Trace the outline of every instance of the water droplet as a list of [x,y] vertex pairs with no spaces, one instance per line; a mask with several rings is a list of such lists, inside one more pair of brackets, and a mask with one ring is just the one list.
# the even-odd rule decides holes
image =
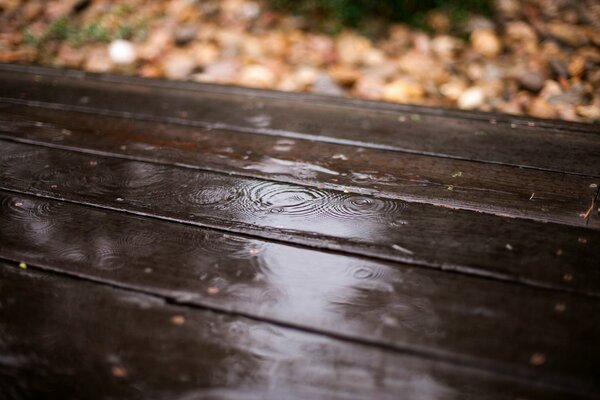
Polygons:
[[357,269],[353,271],[353,276],[358,279],[367,279],[373,277],[374,274],[372,270],[368,268],[362,267]]

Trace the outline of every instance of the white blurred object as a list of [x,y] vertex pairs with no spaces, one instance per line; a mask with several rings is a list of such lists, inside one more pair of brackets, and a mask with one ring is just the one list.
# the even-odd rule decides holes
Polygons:
[[117,64],[130,64],[134,62],[136,58],[136,53],[134,45],[130,41],[118,39],[111,42],[109,46],[109,56],[112,61]]

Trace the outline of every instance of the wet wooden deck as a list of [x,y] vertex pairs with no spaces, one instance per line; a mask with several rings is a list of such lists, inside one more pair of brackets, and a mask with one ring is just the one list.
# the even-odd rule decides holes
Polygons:
[[382,399],[543,399],[598,398],[600,390],[600,220],[597,202],[600,179],[600,128],[596,126],[325,97],[176,82],[167,82],[0,64],[0,393],[2,398],[279,399],[355,398]]

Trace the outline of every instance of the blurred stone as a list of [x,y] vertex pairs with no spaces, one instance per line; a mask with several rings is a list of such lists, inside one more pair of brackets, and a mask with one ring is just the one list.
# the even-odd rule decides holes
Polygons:
[[434,38],[431,42],[431,47],[434,53],[444,60],[452,60],[461,48],[462,44],[459,40],[451,36],[447,35],[442,35]]
[[184,45],[189,43],[195,39],[198,31],[198,28],[196,24],[186,24],[177,27],[174,32],[174,37],[176,45]]
[[538,50],[538,36],[534,29],[528,24],[522,21],[508,22],[505,27],[505,32],[507,44],[508,46],[512,46],[516,51],[524,50],[526,52],[535,54]]
[[85,57],[85,52],[75,48],[67,44],[64,44],[60,46],[57,56],[58,65],[73,68],[77,68],[81,66]]
[[190,52],[193,56],[197,65],[204,66],[215,62],[219,60],[220,54],[219,48],[215,45],[211,43],[200,43],[193,46]]
[[484,29],[486,30],[476,30],[472,32],[471,37],[471,42],[472,46],[478,53],[490,58],[496,57],[500,53],[502,49],[502,45],[498,37],[493,30]]
[[359,79],[361,75],[360,71],[354,68],[341,64],[336,64],[329,69],[329,74],[334,80],[340,84],[345,86],[349,86],[355,83]]
[[528,90],[533,92],[537,92],[541,90],[544,84],[545,80],[544,76],[540,72],[534,71],[528,71],[523,73],[523,74],[519,76],[519,84],[524,88]]
[[28,1],[22,7],[21,11],[23,18],[27,21],[31,21],[38,17],[42,14],[44,5],[39,1]]
[[313,92],[318,94],[338,96],[342,96],[346,94],[343,89],[338,85],[334,81],[328,74],[320,74],[315,81],[313,85]]
[[194,74],[193,79],[198,81],[205,82],[228,83],[233,82],[235,77],[237,74],[239,67],[238,63],[233,60],[225,60],[209,64],[205,66],[204,71],[200,74]]
[[156,57],[162,54],[169,46],[173,39],[171,32],[167,29],[161,28],[150,33],[148,38],[138,49],[138,56],[144,59],[151,59]]
[[458,98],[457,101],[458,107],[462,109],[474,109],[481,106],[485,100],[485,93],[481,88],[477,87],[471,87],[463,92]]
[[549,61],[549,65],[554,73],[558,76],[568,77],[569,73],[567,67],[563,61],[555,58],[554,58]]
[[373,48],[371,48],[364,56],[363,64],[371,67],[378,66],[384,63],[386,59],[385,55],[384,54],[381,50]]
[[580,85],[575,85],[568,90],[560,94],[550,96],[547,101],[551,104],[561,104],[575,105],[583,103],[583,101],[586,95],[586,91],[584,87]]
[[268,68],[262,65],[256,64],[252,64],[246,66],[242,68],[239,78],[238,83],[242,85],[247,86],[261,88],[268,88],[274,85],[276,81],[276,77],[274,73]]
[[587,59],[585,57],[581,56],[575,56],[569,63],[568,67],[568,71],[571,76],[578,77],[582,75],[585,72]]
[[555,108],[549,104],[543,99],[539,98],[535,98],[531,103],[528,108],[528,113],[533,116],[541,118],[557,118],[557,112]]
[[164,61],[163,66],[164,71],[165,75],[168,79],[187,79],[190,75],[195,67],[195,63],[193,58],[189,54],[181,52],[173,52],[168,55]]
[[585,45],[588,41],[586,35],[576,26],[569,24],[559,22],[556,22],[548,24],[548,29],[551,35],[555,37],[562,42],[570,46],[575,47],[579,47]]
[[84,68],[88,71],[95,72],[107,72],[111,70],[112,64],[106,47],[103,46],[102,48],[95,48],[90,50],[87,56],[84,64]]
[[306,66],[301,66],[295,71],[294,76],[295,79],[301,87],[305,88],[308,86],[312,86],[317,79],[319,75],[319,71],[317,68]]
[[161,67],[157,65],[153,64],[148,64],[141,66],[138,71],[139,75],[143,77],[153,78],[157,78],[162,77],[164,73]]
[[465,27],[465,31],[468,33],[471,33],[475,31],[494,31],[496,28],[495,24],[489,19],[479,15],[474,15],[469,18]]
[[244,2],[242,6],[240,8],[241,14],[244,19],[248,19],[248,20],[257,18],[260,15],[261,9],[259,4],[251,1],[252,2]]
[[543,88],[540,93],[539,97],[546,100],[550,98],[551,97],[559,95],[563,93],[563,92],[559,84],[555,81],[551,80],[547,80],[544,84]]
[[130,41],[118,39],[110,43],[108,50],[109,56],[112,62],[116,64],[123,64],[125,65],[133,63],[136,59],[136,50],[134,46]]
[[588,106],[582,105],[576,106],[576,112],[581,116],[588,119],[597,121],[600,120],[600,104],[592,104],[590,105],[586,105]]
[[355,84],[353,93],[358,96],[369,99],[381,99],[383,96],[385,84],[384,80],[379,76],[374,76],[364,75],[359,78]]
[[452,80],[440,86],[440,92],[446,97],[452,100],[456,101],[467,88],[467,85],[465,81],[460,79],[452,79]]
[[518,17],[522,9],[520,2],[517,0],[495,0],[494,5],[497,11],[505,18],[513,19]]
[[407,103],[419,101],[425,94],[422,86],[417,82],[405,78],[401,78],[392,82],[384,87],[383,98],[388,101]]
[[366,38],[349,32],[343,34],[337,39],[336,46],[337,56],[340,61],[347,64],[357,64],[362,62],[365,54],[370,51],[372,47],[371,42]]
[[451,27],[451,23],[450,19],[446,13],[439,10],[433,10],[428,12],[426,16],[426,23],[431,29],[437,33],[448,33]]

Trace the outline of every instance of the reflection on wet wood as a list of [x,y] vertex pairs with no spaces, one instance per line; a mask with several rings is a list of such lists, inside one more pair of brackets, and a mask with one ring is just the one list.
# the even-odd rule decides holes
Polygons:
[[88,152],[100,152],[110,155],[268,179],[282,182],[344,190],[380,197],[428,203],[447,207],[600,229],[600,225],[591,223],[581,216],[596,193],[600,179],[580,176],[569,176],[545,171],[395,152],[295,139],[285,139],[269,136],[225,130],[205,130],[181,125],[161,124],[75,112],[57,112],[53,110],[0,103],[0,138]]
[[283,399],[325,398],[329,399],[366,398],[397,399],[400,393],[403,398],[452,399],[460,398],[493,399],[563,399],[566,393],[547,387],[533,386],[475,370],[345,342],[242,318],[165,304],[160,298],[16,268],[0,262],[0,328],[2,335],[0,389],[6,399],[41,398],[77,398],[94,399],[117,398],[140,399],[156,398]]
[[[498,124],[496,117],[488,116],[488,120],[459,118],[420,112],[426,108],[414,108],[414,113],[407,111],[386,111],[373,107],[344,107],[333,101],[329,103],[297,100],[292,96],[269,97],[261,95],[260,91],[244,90],[233,93],[221,90],[196,90],[188,83],[185,90],[173,83],[153,84],[147,80],[96,78],[89,74],[75,73],[70,74],[37,69],[37,74],[27,74],[10,67],[0,68],[0,78],[3,88],[1,97],[61,109],[78,109],[90,112],[215,128],[225,128],[290,138],[304,138],[324,142],[342,143],[366,147],[475,160],[596,176],[600,176],[600,144],[598,139],[599,127],[591,125],[562,123],[549,124],[530,119],[529,124],[516,117],[514,122]],[[535,126],[537,122],[546,128],[540,129]]]
[[[600,314],[600,303],[592,299],[465,277],[458,281],[453,274],[314,251],[177,224],[145,219],[56,201],[0,193],[0,238],[0,257],[15,260],[111,284],[166,296],[175,301],[228,311],[316,331],[430,355],[463,363],[469,361],[484,368],[540,379],[551,379],[582,389],[593,390],[595,373],[600,367],[597,357],[600,349],[594,338],[600,335],[600,326],[585,316]],[[529,359],[536,353],[544,354],[548,361],[540,366],[532,366]]]
[[[422,204],[350,194],[342,192],[226,175],[149,163],[110,158],[23,144],[4,142],[0,149],[0,188],[35,194],[209,227],[266,238],[380,258],[457,271],[500,279],[599,295],[600,272],[596,267],[595,246],[600,240],[600,231],[453,210]],[[588,239],[586,245],[579,242],[581,237]]]

